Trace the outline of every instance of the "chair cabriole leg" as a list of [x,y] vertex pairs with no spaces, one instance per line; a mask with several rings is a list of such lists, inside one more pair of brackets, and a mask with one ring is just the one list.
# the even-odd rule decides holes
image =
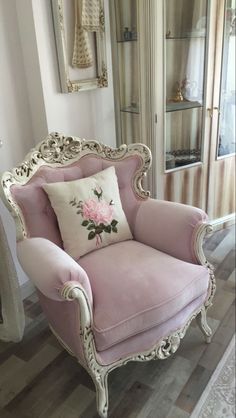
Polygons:
[[207,322],[206,308],[204,306],[196,319],[197,323],[205,338],[206,343],[210,343],[211,341],[212,335],[212,331]]
[[108,373],[104,373],[106,374],[101,374],[94,379],[93,379],[95,384],[96,390],[97,409],[98,413],[101,418],[107,418],[108,416]]

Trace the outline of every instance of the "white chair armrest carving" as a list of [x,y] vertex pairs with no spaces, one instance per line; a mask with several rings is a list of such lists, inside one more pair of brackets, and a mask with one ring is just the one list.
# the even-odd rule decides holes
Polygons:
[[60,301],[66,300],[62,291],[66,283],[70,283],[70,288],[78,286],[84,290],[91,307],[93,302],[91,286],[87,275],[83,268],[62,249],[50,241],[44,238],[30,238],[17,242],[17,255],[20,263],[25,272],[39,290],[46,296],[52,299]]
[[165,201],[149,199],[140,205],[135,222],[134,235],[136,240],[153,247],[159,250],[167,253],[172,256],[187,262],[207,264],[202,250],[202,244],[204,236],[210,226],[207,222],[207,215],[200,209],[186,205]]
[[[3,174],[0,184],[7,205],[16,220],[18,242],[17,247],[18,258],[26,273],[40,291],[40,303],[53,331],[63,346],[74,355],[91,376],[96,387],[98,413],[101,418],[108,418],[108,393],[107,380],[109,372],[131,361],[145,361],[167,358],[176,351],[192,320],[196,318],[207,342],[210,342],[212,332],[207,323],[206,312],[211,305],[215,290],[215,281],[212,268],[207,262],[202,249],[203,238],[210,226],[207,222],[207,215],[200,209],[171,202],[152,200],[142,186],[142,179],[151,165],[151,152],[144,144],[132,144],[114,149],[92,140],[85,140],[56,133],[52,133],[32,150],[21,165]],[[111,165],[115,166],[121,190],[122,200],[135,240],[168,254],[177,259],[169,271],[166,267],[166,255],[140,245],[136,242],[129,242],[133,249],[132,257],[121,251],[119,245],[110,247],[114,250],[109,267],[102,250],[96,262],[96,256],[84,263],[85,270],[63,250],[52,242],[44,238],[25,238],[31,236],[43,236],[56,242],[59,233],[47,199],[39,188],[45,183],[62,180],[67,181],[87,177]],[[102,332],[108,331],[116,334],[107,349],[99,350],[98,329],[99,324]],[[117,293],[118,286],[122,286],[119,279],[126,269],[127,292],[122,302]],[[180,279],[182,274],[186,280],[182,286],[181,278],[175,286],[170,285],[176,276],[175,264],[179,265],[178,270]],[[159,322],[159,311],[153,314],[156,304],[165,306],[163,313],[163,322]],[[141,253],[143,257],[138,267],[141,274],[136,282],[137,269],[131,272]],[[187,266],[178,260],[202,264],[207,268],[191,265]],[[119,310],[124,310],[124,316],[116,323],[115,317]],[[171,299],[175,300],[171,316],[167,305]],[[183,304],[179,306],[178,294],[184,291]],[[121,253],[128,267],[119,271],[120,264],[123,268]],[[144,284],[144,279],[153,284],[154,291]],[[108,322],[99,322],[100,317],[109,318]],[[100,294],[112,303],[106,305]],[[151,318],[143,315],[152,310]],[[93,296],[89,279],[87,270],[93,286]],[[153,260],[154,267],[147,277]],[[189,290],[188,283],[192,285],[193,280],[195,285]],[[198,282],[202,290],[201,296],[198,290]],[[107,269],[97,270],[104,265]],[[143,327],[139,328],[139,323],[144,323]],[[123,332],[127,326],[129,333]],[[147,304],[140,303],[144,298]],[[132,296],[134,287],[136,294]],[[99,281],[99,277],[106,279]],[[139,253],[141,246],[143,252]],[[117,275],[112,274],[117,270]]]

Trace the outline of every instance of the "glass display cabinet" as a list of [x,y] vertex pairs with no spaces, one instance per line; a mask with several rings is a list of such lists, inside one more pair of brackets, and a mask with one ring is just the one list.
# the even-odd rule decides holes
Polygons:
[[235,146],[236,142],[235,135],[235,117],[236,113],[235,104],[235,97],[236,93],[235,82],[235,76],[236,72],[235,65],[235,56],[236,14],[236,0],[227,0],[225,5],[224,20],[223,47],[222,67],[221,76],[221,82],[219,102],[219,108],[214,110],[219,110],[218,131],[218,142],[217,157],[223,157],[235,153]]
[[115,30],[113,34],[113,57],[116,63],[118,71],[113,81],[117,85],[116,90],[116,100],[115,98],[117,124],[119,125],[118,134],[118,143],[124,143],[140,142],[140,90],[139,61],[139,40],[137,14],[137,0],[113,0],[113,19],[115,22]]
[[165,104],[165,143],[166,161],[165,166],[166,170],[172,169],[201,161],[204,120],[205,92],[206,60],[206,56],[208,37],[208,4],[207,0],[166,0],[164,9],[165,17],[165,70],[166,86],[165,91],[166,97]]
[[113,72],[116,121],[117,143],[144,142],[151,148],[154,162],[148,185],[153,197],[196,206],[206,211],[211,219],[231,219],[235,208],[235,24],[235,0],[110,0],[112,42]]
[[236,113],[235,104],[235,97],[236,93],[235,82],[235,36],[236,14],[236,0],[225,0],[219,2],[216,14],[217,20],[216,43],[215,54],[214,77],[212,96],[212,105],[210,110],[211,128],[209,154],[209,173],[207,211],[213,219],[223,218],[223,221],[231,219],[235,222],[234,211],[235,213],[235,117]]

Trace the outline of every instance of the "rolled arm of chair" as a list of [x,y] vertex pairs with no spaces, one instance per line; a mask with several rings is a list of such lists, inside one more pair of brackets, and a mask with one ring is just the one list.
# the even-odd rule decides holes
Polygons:
[[207,222],[208,218],[206,214],[203,210],[187,205],[166,201],[149,199],[140,205],[135,221],[134,236],[137,241],[141,242],[173,256],[181,260],[193,263],[203,263],[204,256],[202,250],[202,240],[208,225]]
[[[92,292],[88,276],[82,267],[63,250],[49,240],[42,238],[30,238],[17,242],[17,255],[22,268],[35,285],[45,296],[58,301],[64,301],[65,297],[64,290],[66,287],[72,289],[77,287],[83,290],[87,297],[88,301],[91,307],[93,302]],[[65,298],[69,301],[69,297]]]

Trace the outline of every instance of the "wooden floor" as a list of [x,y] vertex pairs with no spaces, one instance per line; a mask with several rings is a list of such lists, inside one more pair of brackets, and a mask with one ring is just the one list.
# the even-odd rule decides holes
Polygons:
[[[176,354],[168,360],[145,363],[132,363],[111,373],[109,380],[110,406],[110,418],[188,418],[223,354],[234,332],[235,297],[234,293],[235,279],[235,270],[234,227],[216,232],[206,240],[205,251],[209,259],[216,266],[217,290],[213,306],[209,312],[209,323],[215,332],[211,345],[205,344],[199,330],[193,322]],[[94,386],[89,376],[60,346],[48,328],[35,294],[25,301],[25,307],[27,322],[25,337],[22,342],[16,344],[0,342],[0,418],[97,418],[96,410]]]

